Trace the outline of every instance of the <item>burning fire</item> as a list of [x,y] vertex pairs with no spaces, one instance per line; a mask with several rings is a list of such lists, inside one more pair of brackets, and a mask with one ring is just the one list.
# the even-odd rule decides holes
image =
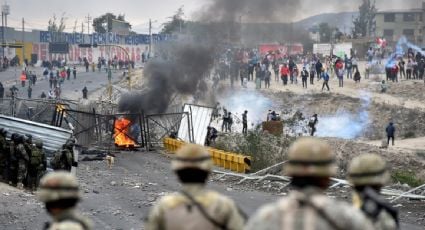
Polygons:
[[129,133],[129,129],[131,125],[131,121],[125,118],[121,117],[121,118],[116,119],[114,125],[114,136],[115,144],[120,147],[134,147],[135,145],[135,141],[131,138]]

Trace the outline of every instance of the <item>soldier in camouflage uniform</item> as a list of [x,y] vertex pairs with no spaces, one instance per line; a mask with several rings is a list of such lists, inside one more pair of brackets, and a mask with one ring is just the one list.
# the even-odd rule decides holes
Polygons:
[[9,184],[12,185],[17,183],[18,166],[18,162],[19,163],[17,154],[15,152],[15,148],[17,140],[19,136],[18,134],[14,133],[11,135],[11,139],[8,143],[7,141],[9,151],[7,153],[7,159],[6,166],[7,164],[6,173],[6,177]]
[[74,161],[73,150],[74,142],[72,141],[67,141],[67,143],[63,145],[63,146],[60,152],[56,153],[53,159],[52,160],[51,164],[54,170],[64,170],[71,171],[72,166]]
[[46,223],[45,228],[43,229],[52,230],[88,230],[92,229],[91,222],[86,218],[80,215],[76,210],[76,206],[81,198],[81,195],[79,191],[79,185],[75,176],[65,171],[58,171],[47,174],[40,180],[40,188],[37,193],[39,200],[44,203],[47,211],[51,216],[53,220],[51,223]]
[[243,215],[232,200],[216,192],[205,189],[205,184],[208,176],[212,168],[212,161],[210,155],[205,148],[198,145],[191,144],[187,144],[177,151],[175,158],[172,161],[172,168],[177,175],[183,186],[182,190],[174,194],[165,196],[154,206],[149,215],[146,225],[146,230],[216,230],[221,229],[238,230],[243,229],[244,221]]
[[349,205],[327,197],[323,192],[328,186],[330,181],[330,177],[336,173],[335,159],[330,147],[327,143],[311,137],[307,138],[302,138],[293,143],[289,150],[288,157],[288,162],[283,169],[287,175],[292,177],[291,182],[293,189],[287,196],[274,203],[262,207],[249,221],[246,228],[248,230],[270,230],[293,229],[329,230],[332,229],[336,230],[351,229],[366,230],[373,229],[372,225],[362,213]]
[[[35,190],[36,189],[38,185],[38,181],[44,170],[45,166],[46,158],[44,154],[43,153],[42,147],[42,143],[43,142],[37,140],[35,144],[27,145],[30,150],[29,162],[28,171],[28,186],[31,190]],[[40,143],[41,142],[41,148],[40,148],[35,145],[40,145],[39,141]]]
[[15,139],[14,145],[15,149],[14,148],[14,153],[18,159],[17,183],[17,187],[20,189],[24,189],[24,183],[26,179],[27,175],[28,166],[29,160],[29,156],[24,145],[25,141],[25,137],[21,135],[17,135],[19,136]]
[[348,178],[350,182],[354,187],[353,200],[353,205],[357,208],[363,211],[372,222],[377,230],[389,230],[398,229],[398,212],[379,195],[380,189],[390,180],[390,175],[387,169],[385,161],[379,155],[373,154],[363,154],[353,159],[349,165],[348,174]]
[[38,172],[39,172],[37,180],[37,186],[38,188],[38,183],[43,175],[46,173],[47,167],[47,157],[45,152],[43,148],[43,142],[41,140],[37,140],[35,143],[35,147],[40,151],[42,160],[42,163],[39,168]]
[[9,152],[7,143],[6,139],[7,131],[2,128],[0,128],[0,181],[6,181],[7,179],[7,171],[6,171],[8,167],[7,163],[8,153]]

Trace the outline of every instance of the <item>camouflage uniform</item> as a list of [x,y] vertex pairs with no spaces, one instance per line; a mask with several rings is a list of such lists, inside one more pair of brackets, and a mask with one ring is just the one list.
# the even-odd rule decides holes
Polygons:
[[[356,229],[360,230],[373,229],[372,225],[363,214],[349,205],[330,198],[323,194],[323,189],[306,183],[304,187],[294,187],[287,197],[283,198],[276,202],[262,207],[249,221],[245,229],[250,230],[312,229],[324,230],[333,229],[341,230],[344,229]],[[317,139],[313,138],[301,138],[292,145],[289,151],[288,158],[289,162],[285,166],[284,170],[288,176],[300,178],[322,178],[326,179],[335,174],[336,170],[334,163],[334,156],[328,144]]]
[[[225,229],[234,230],[243,229],[244,219],[234,202],[230,199],[216,192],[205,189],[204,183],[183,183],[183,188],[181,192],[165,196],[154,206],[149,215],[146,225],[147,230],[207,230]],[[212,167],[211,158],[209,154],[203,147],[195,145],[187,144],[176,153],[176,157],[172,162],[172,167],[175,172],[182,169],[189,168],[210,172]]]
[[8,152],[9,152],[6,139],[6,131],[5,133],[4,129],[0,129],[0,181],[5,180],[7,179],[6,174],[7,176],[7,172],[6,171],[8,166],[7,165]]
[[18,136],[17,134],[12,134],[11,139],[8,146],[9,149],[7,159],[7,168],[6,173],[7,171],[7,176],[6,176],[9,183],[10,184],[15,184],[17,183],[18,165],[18,157],[15,150],[17,140]]
[[81,215],[76,211],[75,206],[72,207],[60,208],[60,201],[65,200],[73,199],[77,202],[81,197],[77,180],[72,174],[64,171],[58,171],[47,174],[40,180],[40,188],[37,194],[39,200],[47,204],[54,201],[56,207],[60,211],[52,216],[53,221],[50,223],[46,223],[45,229],[52,230],[88,230],[92,229],[91,221]]
[[[382,206],[384,206],[391,209],[392,212],[398,212],[388,204],[384,199],[380,199],[380,206],[372,199],[367,199],[367,203],[372,202],[373,205],[365,204],[365,196],[364,191],[357,191],[361,188],[369,187],[371,189],[374,187],[378,189],[378,192],[374,189],[369,191],[375,194],[379,198],[379,189],[389,181],[390,177],[385,161],[379,155],[373,154],[363,154],[353,159],[350,163],[348,171],[348,180],[357,188],[353,193],[353,204],[355,208],[363,210],[367,217],[373,222],[375,229],[380,230],[392,230],[398,229],[396,218],[391,215],[387,209]],[[374,210],[367,210],[371,208]],[[375,210],[378,206],[379,208]]]
[[27,176],[28,164],[29,160],[29,156],[27,152],[23,143],[24,138],[22,137],[24,136],[19,136],[15,148],[15,153],[18,159],[18,167],[17,180],[17,184],[18,188],[23,188],[23,184]]
[[65,144],[60,152],[56,153],[51,163],[53,169],[58,170],[64,170],[71,171],[72,165],[74,161],[74,159],[72,149],[73,146],[71,144],[67,143],[68,144]]
[[[45,160],[45,156],[42,149],[36,147],[35,144],[32,144],[28,146],[30,150],[30,157],[28,171],[28,187],[32,189],[34,189],[38,186],[38,182],[44,170]],[[37,143],[38,145],[38,140]]]

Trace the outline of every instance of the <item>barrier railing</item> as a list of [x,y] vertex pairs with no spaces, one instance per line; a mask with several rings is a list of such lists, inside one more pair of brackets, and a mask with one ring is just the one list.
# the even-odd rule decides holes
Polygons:
[[[241,173],[246,173],[250,172],[251,168],[251,157],[243,155],[216,149],[212,148],[207,148],[207,149],[211,156],[213,161],[214,165],[236,172]],[[186,143],[176,139],[168,138],[163,138],[164,148],[171,153],[176,153],[174,152]]]

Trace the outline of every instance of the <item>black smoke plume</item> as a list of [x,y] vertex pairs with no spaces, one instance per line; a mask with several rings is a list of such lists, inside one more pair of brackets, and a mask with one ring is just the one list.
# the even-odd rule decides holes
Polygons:
[[146,82],[142,91],[134,92],[121,96],[119,103],[119,110],[122,112],[137,113],[144,112],[148,114],[162,113],[166,112],[175,95],[194,95],[207,90],[206,77],[208,72],[212,67],[214,60],[211,54],[213,49],[209,46],[190,43],[175,42],[171,44],[167,44],[158,51],[159,56],[149,61],[143,72],[143,80]]

